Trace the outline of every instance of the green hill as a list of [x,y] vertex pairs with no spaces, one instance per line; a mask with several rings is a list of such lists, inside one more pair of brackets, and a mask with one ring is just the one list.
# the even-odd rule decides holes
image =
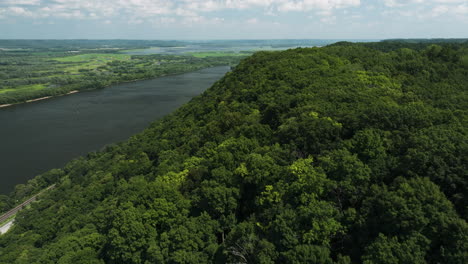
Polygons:
[[12,230],[0,238],[0,263],[380,263],[468,263],[468,257],[468,177],[468,121],[468,48],[466,44],[430,45],[418,50],[406,48],[385,52],[363,44],[340,43],[324,48],[297,49],[280,52],[259,52],[241,62],[236,68],[203,94],[126,142],[71,162],[64,168],[41,175],[15,191],[17,197],[56,182],[57,186],[29,209],[20,213]]

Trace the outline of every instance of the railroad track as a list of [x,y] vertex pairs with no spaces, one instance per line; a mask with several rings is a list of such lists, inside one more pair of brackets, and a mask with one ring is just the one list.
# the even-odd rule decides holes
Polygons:
[[55,188],[55,184],[54,184],[43,190],[37,194],[33,196],[19,205],[0,216],[0,223],[1,223],[17,213],[17,212],[21,211],[24,207],[37,200],[38,197],[45,192],[51,189]]

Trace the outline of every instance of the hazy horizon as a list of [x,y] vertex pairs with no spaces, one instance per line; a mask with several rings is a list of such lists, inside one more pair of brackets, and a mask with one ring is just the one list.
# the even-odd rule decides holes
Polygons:
[[[172,41],[189,42],[193,42],[214,41],[212,42],[221,41],[264,41],[287,40],[292,40],[290,41],[299,40],[339,40],[345,40],[368,41],[375,41],[397,39],[414,39],[412,38],[400,38],[378,39],[366,39],[344,38],[261,38],[263,39],[251,38],[225,39],[182,39],[184,38],[176,39],[154,39],[146,38],[148,39],[140,38],[79,38],[4,38],[0,37],[0,40],[99,40],[108,41],[115,40],[132,40],[155,41]],[[413,38],[416,39],[466,39],[464,38]]]

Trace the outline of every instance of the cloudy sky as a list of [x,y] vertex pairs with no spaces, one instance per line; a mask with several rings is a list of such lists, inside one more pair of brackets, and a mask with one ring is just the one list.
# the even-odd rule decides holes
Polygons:
[[0,38],[81,38],[170,39],[270,39],[293,38],[342,39],[346,38],[357,39],[407,38],[468,37],[468,0],[0,0]]

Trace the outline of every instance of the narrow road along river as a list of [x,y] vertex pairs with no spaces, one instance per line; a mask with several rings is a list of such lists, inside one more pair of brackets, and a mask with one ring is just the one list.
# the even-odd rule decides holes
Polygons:
[[149,80],[117,85],[100,90],[79,93],[0,109],[0,194],[5,194],[11,192],[16,184],[24,183],[35,176],[53,168],[61,167],[72,159],[91,151],[100,150],[104,145],[121,141],[136,133],[140,132],[152,122],[173,111],[208,88],[228,71],[230,67],[215,67],[190,73],[165,77]]

